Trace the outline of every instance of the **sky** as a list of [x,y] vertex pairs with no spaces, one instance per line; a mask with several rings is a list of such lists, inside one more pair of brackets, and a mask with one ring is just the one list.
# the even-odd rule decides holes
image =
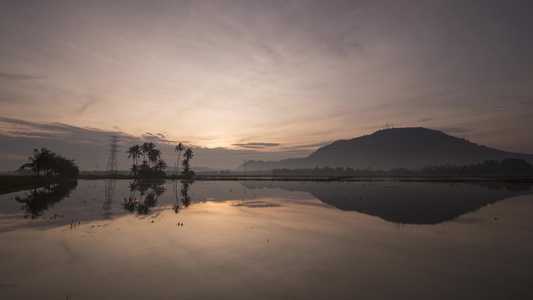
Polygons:
[[12,1],[0,0],[0,171],[11,171],[27,161],[34,148],[46,147],[76,161],[80,168],[106,170],[110,136],[117,135],[120,141],[118,169],[129,169],[125,149],[137,142],[152,141],[162,150],[169,165],[178,156],[171,148],[179,142],[194,150],[193,167],[235,168],[245,160],[272,160],[306,156],[319,147],[340,139],[349,139],[372,133],[385,127],[427,127],[491,147],[512,152],[533,153],[533,17],[533,3],[529,1],[400,1],[158,1]]

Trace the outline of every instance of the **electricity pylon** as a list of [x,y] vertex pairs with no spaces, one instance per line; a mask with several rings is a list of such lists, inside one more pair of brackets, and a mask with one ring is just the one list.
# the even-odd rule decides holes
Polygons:
[[110,140],[111,142],[110,147],[110,151],[109,149],[110,154],[106,170],[107,175],[108,174],[116,174],[118,170],[117,165],[117,155],[116,155],[118,151],[118,143],[119,141],[117,136],[112,136]]

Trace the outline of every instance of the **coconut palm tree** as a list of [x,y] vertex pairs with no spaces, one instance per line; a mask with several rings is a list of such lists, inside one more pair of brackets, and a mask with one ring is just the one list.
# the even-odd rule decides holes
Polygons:
[[141,147],[141,146],[137,144],[137,145],[130,146],[126,152],[127,154],[128,152],[128,158],[132,158],[133,162],[134,165],[138,165],[138,160],[142,154]]
[[36,176],[40,175],[41,171],[45,173],[48,176],[55,175],[75,177],[79,175],[79,168],[75,165],[73,160],[70,160],[45,148],[40,148],[42,150],[34,149],[33,153],[33,157],[29,157],[30,162],[23,165],[19,168],[20,172],[28,169],[33,172],[36,172]]
[[184,157],[188,160],[192,159],[193,155],[194,156],[193,152],[191,148],[187,148],[187,150],[185,150],[184,155]]
[[155,148],[155,144],[151,142],[148,143],[146,142],[142,144],[141,148],[143,156],[143,163],[146,162],[146,156]]
[[185,157],[182,163],[183,167],[183,171],[181,173],[185,176],[189,177],[193,175],[194,175],[194,173],[190,168],[190,162],[189,164],[190,158],[191,160],[194,155],[193,152],[191,148],[187,148],[184,153],[184,157]]
[[178,158],[176,163],[175,172],[174,170],[174,175],[177,175],[179,172],[179,164],[181,152],[184,150],[184,145],[183,147],[182,143],[179,143],[176,147],[175,145],[175,150],[178,154]]
[[36,176],[38,177],[41,171],[45,171],[49,164],[51,164],[46,160],[49,160],[52,152],[46,148],[41,148],[41,150],[35,149],[33,151],[33,157],[28,157],[29,163],[24,164],[18,169],[22,171],[28,169],[33,172],[36,172]]
[[164,160],[160,159],[155,163],[154,168],[158,171],[163,171],[167,166],[166,162]]
[[138,160],[142,154],[142,150],[140,145],[137,144],[137,145],[130,146],[126,152],[127,154],[128,152],[128,158],[132,158],[133,162],[132,171],[134,175],[136,175],[138,170]]
[[148,156],[149,162],[151,167],[155,166],[158,161],[159,161],[161,156],[161,152],[159,149],[155,149],[155,144],[153,148],[148,152]]

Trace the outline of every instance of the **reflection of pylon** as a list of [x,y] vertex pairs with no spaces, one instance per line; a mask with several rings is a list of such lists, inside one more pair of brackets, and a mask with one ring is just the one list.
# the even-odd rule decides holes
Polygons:
[[118,151],[118,143],[119,141],[117,136],[112,136],[111,138],[110,151],[109,149],[110,154],[106,170],[107,175],[108,174],[116,174],[117,172],[117,157],[116,155]]
[[105,182],[105,201],[103,205],[104,213],[104,217],[107,218],[111,215],[111,205],[113,200],[116,182],[116,180],[114,179],[106,179]]

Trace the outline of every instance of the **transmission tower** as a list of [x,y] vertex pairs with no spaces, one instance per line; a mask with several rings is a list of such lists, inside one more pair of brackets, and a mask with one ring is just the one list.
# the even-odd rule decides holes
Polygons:
[[118,151],[118,143],[119,141],[117,136],[112,136],[110,140],[111,144],[109,145],[110,149],[110,151],[109,149],[110,154],[106,170],[107,175],[108,174],[116,174],[117,172],[117,155],[116,155]]

